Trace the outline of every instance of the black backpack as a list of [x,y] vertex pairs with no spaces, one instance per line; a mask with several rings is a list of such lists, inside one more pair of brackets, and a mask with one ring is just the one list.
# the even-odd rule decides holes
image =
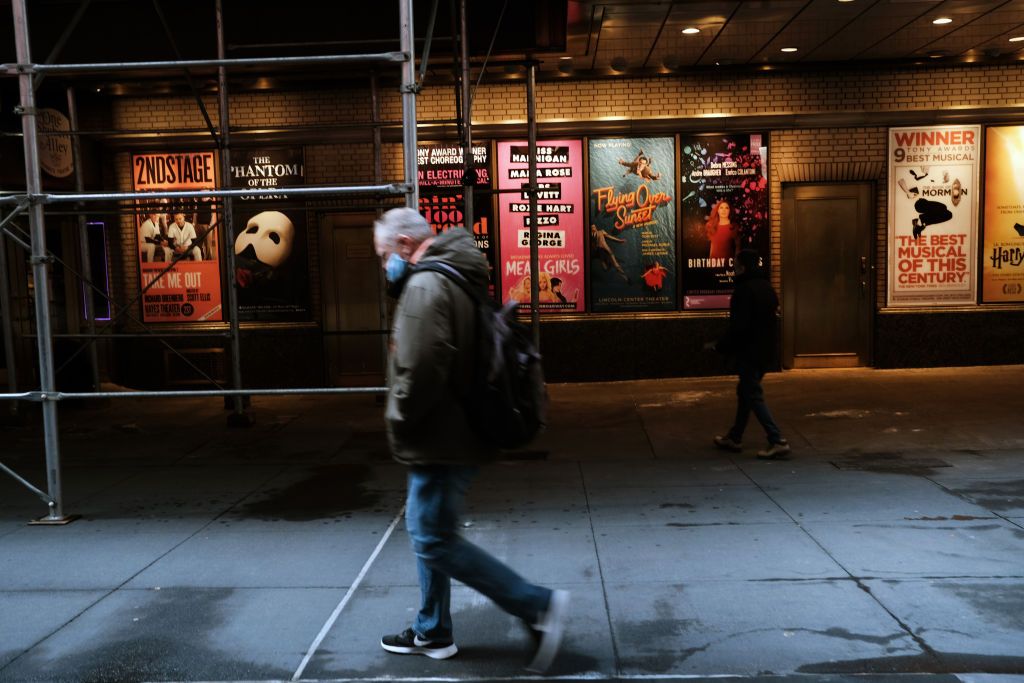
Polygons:
[[417,265],[415,272],[429,271],[443,274],[458,285],[473,300],[477,321],[476,350],[472,376],[464,396],[464,404],[471,427],[485,442],[502,449],[513,449],[525,446],[546,426],[547,395],[539,353],[532,343],[529,328],[514,319],[515,302],[502,307],[471,286],[465,276],[454,267],[439,261],[428,261]]

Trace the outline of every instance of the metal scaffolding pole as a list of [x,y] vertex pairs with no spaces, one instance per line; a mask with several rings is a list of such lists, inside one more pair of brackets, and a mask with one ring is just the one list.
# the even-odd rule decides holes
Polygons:
[[534,345],[539,351],[540,345],[539,310],[538,306],[539,292],[539,267],[537,186],[537,131],[535,90],[537,61],[529,61],[526,88],[527,104],[528,136],[530,216],[530,262],[531,284],[531,326]]
[[[41,204],[33,202],[29,208],[32,253],[31,262],[34,281],[34,296],[41,391],[45,394],[56,391],[49,307],[50,291],[43,208]],[[57,405],[55,401],[42,401],[48,492],[51,499],[48,515],[40,521],[51,523],[65,523],[72,520],[63,515]],[[37,137],[36,109],[31,73],[25,72],[18,75],[25,161],[27,195],[40,195],[41,184]],[[25,0],[12,0],[16,54],[20,63],[31,63],[31,58]]]
[[414,51],[413,8],[413,0],[399,0],[401,50],[408,58],[402,66],[402,81],[401,87],[403,118],[403,135],[404,179],[407,186],[406,199],[406,206],[418,210],[419,199],[417,169],[416,90],[417,90]]
[[[7,385],[9,393],[15,393],[17,389],[17,377],[15,359],[13,324],[13,311],[11,307],[8,273],[8,262],[5,233],[0,232],[0,310],[0,316],[2,316],[2,327],[7,377]],[[19,406],[18,402],[11,402],[9,411],[13,415],[17,415]]]
[[29,61],[20,61],[15,64],[0,64],[0,71],[8,75],[35,74],[63,74],[142,70],[176,70],[207,67],[231,67],[317,65],[364,63],[381,62],[404,62],[412,53],[412,44],[410,40],[409,50],[402,52],[389,52],[343,55],[218,59],[129,62],[62,64],[34,64]]
[[[223,218],[221,228],[226,246],[226,266],[228,281],[228,299],[230,334],[231,372],[231,386],[236,392],[242,388],[240,345],[240,332],[237,289],[235,283],[235,256],[233,242],[233,203],[231,197],[225,197],[222,208]],[[221,175],[222,186],[228,190],[231,186],[231,163],[229,117],[229,102],[227,86],[227,69],[221,65],[218,69],[218,79]],[[244,412],[242,395],[234,395],[233,400],[233,410],[227,419],[228,426],[247,427],[252,424],[251,418]],[[216,0],[215,7],[216,14],[217,48],[218,59],[225,60],[224,22],[222,0]]]
[[474,172],[474,159],[472,149],[471,119],[472,113],[472,98],[468,44],[466,0],[460,0],[459,9],[460,33],[461,78],[463,133],[462,141],[464,166],[463,185],[464,209],[464,226],[472,235],[474,227],[474,193],[476,182],[476,176]]
[[[88,333],[94,336],[96,332],[93,299],[90,245],[83,205],[79,207],[78,221],[82,277],[89,286],[83,287],[83,309]],[[82,162],[81,143],[78,135],[72,137],[73,161],[76,193],[84,193],[84,171]],[[91,374],[91,387],[93,391],[101,390],[98,354],[96,344],[89,344],[88,352]],[[77,132],[79,125],[77,103],[73,87],[69,86],[66,91],[71,129]]]
[[357,186],[308,186],[269,188],[249,188],[229,190],[164,190],[149,192],[48,193],[32,192],[25,194],[9,194],[0,196],[0,205],[19,204],[29,201],[44,204],[73,203],[85,201],[151,201],[164,198],[179,199],[195,199],[233,197],[258,197],[276,195],[284,193],[297,196],[337,195],[356,194],[378,194],[389,195],[406,194],[409,190],[408,184],[392,184]]

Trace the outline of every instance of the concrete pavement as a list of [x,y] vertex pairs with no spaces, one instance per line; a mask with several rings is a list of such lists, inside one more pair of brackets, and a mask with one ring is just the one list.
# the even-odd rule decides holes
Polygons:
[[[766,681],[1024,681],[1024,434],[1018,412],[1024,367],[900,370],[803,371],[772,375],[765,381],[769,402],[796,453],[790,461],[758,462],[752,452],[762,445],[754,422],[743,454],[722,454],[708,445],[732,418],[733,381],[720,378],[552,386],[551,429],[529,450],[483,470],[469,498],[464,534],[536,581],[573,591],[573,613],[566,643],[549,676],[566,680],[690,680],[719,675]],[[459,656],[446,661],[388,655],[378,645],[380,635],[407,627],[419,597],[415,571],[402,518],[404,471],[388,459],[378,404],[370,397],[253,399],[256,424],[251,430],[227,430],[220,400],[116,401],[101,408],[69,407],[61,412],[66,509],[84,518],[65,527],[27,527],[24,522],[46,510],[11,479],[0,477],[0,681],[292,680],[524,680],[529,638],[521,626],[476,593],[458,585],[452,593]],[[0,431],[2,461],[36,483],[44,481],[38,424]]]

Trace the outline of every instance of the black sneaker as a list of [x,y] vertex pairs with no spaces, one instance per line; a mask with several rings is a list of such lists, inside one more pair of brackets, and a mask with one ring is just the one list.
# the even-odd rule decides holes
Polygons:
[[715,446],[720,449],[737,453],[742,452],[742,444],[733,440],[728,436],[715,436],[713,441]]
[[423,639],[411,628],[407,628],[406,630],[396,635],[387,635],[381,638],[381,647],[386,651],[399,654],[419,654],[435,659],[446,659],[452,657],[459,651],[453,642],[440,642]]
[[552,594],[548,607],[538,623],[529,627],[536,644],[536,649],[533,659],[527,666],[527,670],[536,673],[544,673],[552,664],[560,646],[568,616],[569,592],[561,589],[555,589]]

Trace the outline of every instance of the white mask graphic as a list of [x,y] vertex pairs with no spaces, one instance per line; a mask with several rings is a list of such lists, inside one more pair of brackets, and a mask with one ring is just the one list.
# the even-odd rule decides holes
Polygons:
[[288,260],[292,251],[295,231],[291,220],[283,213],[276,211],[264,211],[249,219],[245,230],[236,237],[234,250],[236,255],[242,255],[250,246],[253,250],[247,256],[254,257],[261,263],[274,268],[279,267]]

